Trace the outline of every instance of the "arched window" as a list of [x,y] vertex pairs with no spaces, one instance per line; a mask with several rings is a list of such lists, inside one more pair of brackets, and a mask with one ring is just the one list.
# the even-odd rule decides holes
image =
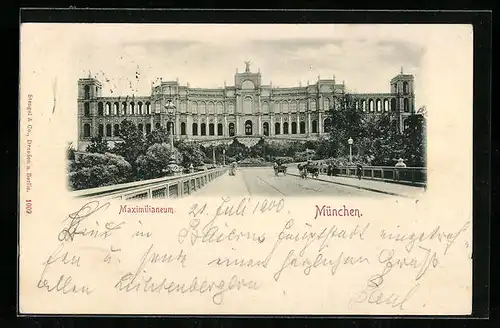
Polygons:
[[252,126],[252,122],[249,120],[248,119],[245,123],[245,135],[252,135],[253,131]]
[[89,115],[90,117],[90,104],[87,102],[85,102],[84,105],[84,116],[88,117]]
[[404,81],[406,82],[403,82],[403,94],[409,94],[409,86],[408,82]]
[[111,124],[107,124],[106,127],[106,135],[107,137],[111,137],[112,135],[112,128]]
[[91,136],[90,126],[91,125],[87,123],[85,124],[84,125],[84,137],[86,138]]
[[324,105],[323,103],[324,108],[322,108],[326,111],[329,111],[330,107],[330,103],[329,99],[325,97],[324,100]]
[[208,106],[207,110],[208,108],[208,114],[212,115],[216,113],[215,112],[214,103],[213,102],[209,102],[207,108]]
[[206,125],[207,124],[203,123],[201,125],[201,135],[204,136],[206,135]]
[[227,110],[228,114],[234,114],[235,112],[235,107],[233,102],[229,102],[228,104],[228,108]]
[[217,102],[216,105],[216,112],[218,115],[222,115],[223,113],[223,106],[222,102]]
[[280,124],[281,123],[275,123],[275,134],[278,135],[281,133]]
[[142,102],[138,102],[138,115],[143,115],[143,104]]
[[297,124],[295,121],[291,123],[291,133],[293,134],[297,134]]
[[193,123],[192,126],[192,134],[193,136],[197,136],[198,134],[198,127],[197,123]]
[[130,105],[130,113],[131,115],[135,115],[135,106],[134,102],[131,102]]
[[363,112],[366,112],[367,107],[366,104],[366,100],[362,99],[364,100],[361,100],[361,108]]
[[395,98],[392,98],[390,104],[391,102],[390,109],[392,111],[396,110],[397,106],[397,102]]
[[151,125],[152,124],[148,123],[146,125],[146,134],[150,134],[151,132]]
[[144,132],[144,127],[142,123],[139,123],[138,125],[138,129],[141,133],[142,135]]
[[317,107],[316,101],[315,99],[311,99],[310,106],[311,104],[311,111],[316,111],[316,107]]
[[119,124],[115,124],[114,127],[113,135],[116,137],[120,135],[120,129]]
[[113,104],[113,108],[112,115],[118,115],[119,108],[119,104],[118,102],[114,102]]
[[128,103],[124,102],[122,104],[122,115],[125,115],[123,116],[127,115],[127,104]]
[[182,101],[180,104],[180,109],[182,113],[185,113],[187,110],[187,106],[186,101]]
[[269,106],[268,102],[263,102],[262,105],[262,112],[267,114],[268,112],[269,114]]
[[155,130],[159,130],[161,128],[161,124],[160,123],[156,123],[155,126]]
[[252,98],[248,96],[244,98],[243,109],[243,113],[246,114],[252,114],[253,102]]
[[387,112],[389,109],[389,101],[388,99],[384,99],[383,106],[384,111]]
[[90,99],[90,86],[86,85],[84,88],[84,98],[86,99]]
[[235,136],[235,127],[234,123],[229,123],[228,129],[229,135],[230,136]]
[[217,135],[222,136],[223,134],[223,125],[222,123],[218,123],[217,128]]
[[303,100],[301,100],[299,104],[300,113],[301,112],[305,112],[306,110],[306,102]]
[[377,112],[381,112],[382,110],[382,103],[380,99],[377,99],[376,102],[376,106]]
[[193,114],[197,114],[198,112],[198,106],[197,102],[192,102],[191,105],[191,111]]
[[288,113],[289,111],[289,103],[287,101],[283,101],[285,102],[282,102],[282,107],[281,109],[282,113]]
[[263,125],[263,133],[265,136],[269,136],[269,124],[268,122],[264,122]]
[[404,110],[405,112],[409,112],[410,111],[410,107],[409,100],[410,99],[406,98],[404,100]]
[[181,127],[181,135],[186,135],[186,124],[185,122],[181,122],[180,129]]
[[242,89],[255,89],[255,86],[253,82],[249,80],[247,80],[243,82],[241,86]]
[[300,134],[304,134],[306,133],[305,130],[305,123],[306,122],[302,121],[300,123]]
[[312,123],[312,133],[318,133],[318,125],[316,120],[313,120]]
[[210,123],[209,126],[209,135],[211,136],[215,135],[215,127],[213,123]]
[[296,113],[297,111],[297,102],[295,101],[291,101],[289,104],[289,108],[291,113]]
[[289,122],[284,122],[283,125],[283,134],[289,134],[288,123]]
[[205,102],[201,102],[200,104],[199,102],[199,113],[203,115],[207,114],[206,113],[206,106]]
[[98,116],[103,116],[104,114],[104,107],[102,102],[99,102],[98,105]]
[[151,104],[150,102],[146,102],[146,114],[149,115],[151,114]]
[[103,124],[99,124],[98,129],[98,135],[99,137],[103,137],[104,135],[104,126]]
[[167,133],[172,134],[172,135],[175,134],[175,129],[174,122],[172,121],[168,121],[167,124]]
[[326,118],[324,121],[324,127],[323,131],[326,132],[330,132],[331,130],[331,120],[330,118]]
[[374,109],[375,105],[374,107],[374,101],[373,99],[369,99],[368,102],[369,112],[373,112],[375,108]]

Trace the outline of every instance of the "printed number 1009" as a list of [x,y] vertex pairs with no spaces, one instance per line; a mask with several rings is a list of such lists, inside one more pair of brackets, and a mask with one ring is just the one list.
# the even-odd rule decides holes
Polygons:
[[26,200],[26,206],[25,204],[26,213],[28,214],[32,214],[32,201],[30,200]]

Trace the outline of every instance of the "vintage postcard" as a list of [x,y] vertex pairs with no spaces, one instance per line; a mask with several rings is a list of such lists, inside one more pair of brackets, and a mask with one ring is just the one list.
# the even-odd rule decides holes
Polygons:
[[74,24],[29,24],[21,25],[20,100],[20,123],[19,312],[28,314],[146,314],[377,315],[470,314],[472,307],[472,144],[473,28],[467,25],[332,25]]

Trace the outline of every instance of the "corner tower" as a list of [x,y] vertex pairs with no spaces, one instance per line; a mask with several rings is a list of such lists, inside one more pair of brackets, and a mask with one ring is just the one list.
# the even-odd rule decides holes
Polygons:
[[103,116],[103,108],[98,108],[97,101],[102,94],[102,84],[96,79],[89,76],[88,78],[82,78],[78,80],[78,98],[77,102],[78,120],[78,150],[83,150],[90,141],[92,135],[97,135],[97,116]]

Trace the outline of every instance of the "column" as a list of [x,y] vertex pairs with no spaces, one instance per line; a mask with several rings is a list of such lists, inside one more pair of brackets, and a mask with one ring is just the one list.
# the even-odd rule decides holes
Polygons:
[[262,123],[261,116],[259,112],[258,119],[258,125],[257,134],[260,135],[262,134],[262,126],[261,128]]
[[205,118],[205,136],[209,136],[209,119],[208,114],[204,114],[206,115]]
[[284,133],[283,130],[284,132],[283,127],[283,117],[284,116],[280,115],[280,134],[282,134]]
[[197,117],[197,136],[199,137],[201,134],[201,115],[198,114]]
[[191,137],[193,135],[192,124],[193,123],[192,114],[188,114],[186,118],[186,125],[187,123],[186,132],[187,136]]
[[175,116],[175,125],[174,136],[175,134],[178,138],[180,135],[180,119],[179,114],[176,113]]
[[274,128],[275,130],[274,121],[274,114],[272,113],[270,113],[270,122],[269,131],[269,135],[272,136],[274,135]]
[[288,134],[292,134],[292,117],[290,112],[288,115],[288,123],[289,121],[288,125],[289,123],[288,130]]
[[218,119],[216,114],[214,117],[214,136],[218,136]]
[[321,112],[318,112],[318,131],[320,134],[323,133],[323,125]]
[[224,114],[224,120],[223,135],[227,137],[229,134],[229,129],[227,119],[227,114]]
[[308,135],[310,134],[312,129],[311,124],[312,126],[311,119],[311,115],[309,111],[307,114],[307,127],[306,134]]
[[297,113],[297,134],[300,134],[300,115],[301,114]]
[[239,118],[238,114],[235,114],[235,136],[239,136]]

